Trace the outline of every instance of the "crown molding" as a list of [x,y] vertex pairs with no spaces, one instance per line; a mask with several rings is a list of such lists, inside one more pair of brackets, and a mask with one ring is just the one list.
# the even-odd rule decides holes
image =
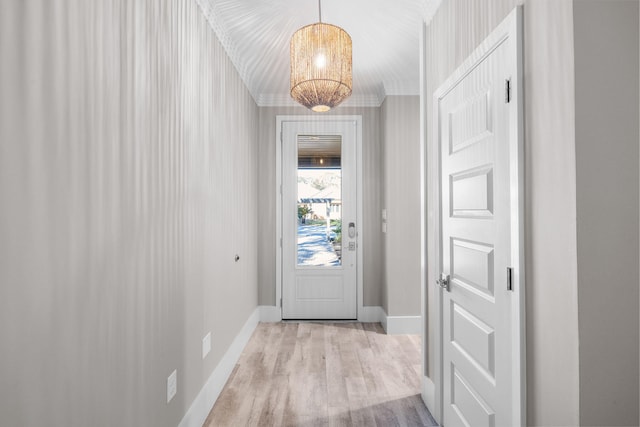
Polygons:
[[[301,106],[296,102],[287,94],[286,95],[280,94],[261,94],[258,96],[257,105],[260,107],[290,107]],[[372,95],[356,95],[351,96],[341,104],[341,106],[354,107],[379,107],[384,100],[384,97],[381,98],[378,94]]]
[[228,34],[227,30],[223,23],[219,18],[220,15],[217,10],[217,5],[214,0],[195,0],[202,11],[207,21],[217,37],[219,41],[254,100],[258,105],[258,97],[255,90],[251,84],[248,68],[243,64],[242,57],[236,45]]
[[431,21],[435,15],[443,0],[424,0],[423,7],[423,18],[426,25],[428,25]]

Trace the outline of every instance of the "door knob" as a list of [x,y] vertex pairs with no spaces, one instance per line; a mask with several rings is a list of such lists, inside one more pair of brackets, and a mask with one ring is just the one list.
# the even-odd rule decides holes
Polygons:
[[436,281],[437,284],[442,288],[448,291],[449,291],[450,283],[450,276],[446,274],[442,273],[441,278]]

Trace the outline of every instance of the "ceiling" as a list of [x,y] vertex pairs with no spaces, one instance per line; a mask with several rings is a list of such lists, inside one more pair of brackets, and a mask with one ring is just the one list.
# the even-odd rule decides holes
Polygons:
[[297,135],[298,149],[298,157],[333,157],[340,158],[342,150],[342,135]]
[[[379,106],[387,95],[417,95],[419,91],[419,39],[422,21],[429,22],[442,0],[322,0],[322,21],[342,27],[351,35],[353,46],[353,95],[342,105],[361,106]],[[289,95],[289,42],[293,33],[301,27],[318,21],[318,0],[197,0],[214,30],[256,102],[260,106],[282,106],[295,105]]]

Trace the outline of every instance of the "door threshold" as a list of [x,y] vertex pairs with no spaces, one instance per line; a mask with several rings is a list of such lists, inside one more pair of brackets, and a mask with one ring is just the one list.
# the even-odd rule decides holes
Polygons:
[[282,319],[282,323],[364,323],[357,320],[357,319]]

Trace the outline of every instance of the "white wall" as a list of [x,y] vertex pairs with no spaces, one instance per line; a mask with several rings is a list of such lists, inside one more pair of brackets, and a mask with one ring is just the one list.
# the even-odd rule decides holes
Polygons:
[[420,183],[419,96],[387,96],[381,107],[383,160],[384,167],[383,206],[387,212],[387,232],[383,235],[385,267],[383,289],[383,307],[388,316],[419,316],[421,308],[420,301],[420,269],[421,265],[420,252]]
[[580,341],[580,425],[638,426],[639,381],[638,362],[638,318],[639,193],[638,64],[638,0],[581,0],[574,2],[576,115],[578,270]]
[[[526,259],[527,385],[528,425],[579,425],[579,377],[576,230],[576,210],[573,45],[573,5],[571,0],[494,0],[482,2],[462,0],[445,0],[427,29],[426,56],[427,95],[430,99],[434,91],[517,4],[524,4],[524,38],[526,197]],[[438,267],[429,262],[427,275],[429,302],[436,301],[432,278],[438,274]],[[436,251],[435,224],[428,222],[428,252]],[[431,129],[432,103],[427,99],[427,129]],[[433,348],[435,334],[429,330],[429,348]],[[429,131],[427,156],[433,142]],[[429,366],[429,372],[433,372],[435,366]]]
[[[257,195],[258,109],[193,0],[159,0],[61,1],[36,0],[0,2],[0,384],[0,424],[10,426],[176,426],[257,303],[257,222],[253,212]],[[166,403],[166,378],[177,367],[179,392],[170,405]],[[210,330],[213,336],[213,352],[203,361],[201,357],[201,338]]]

